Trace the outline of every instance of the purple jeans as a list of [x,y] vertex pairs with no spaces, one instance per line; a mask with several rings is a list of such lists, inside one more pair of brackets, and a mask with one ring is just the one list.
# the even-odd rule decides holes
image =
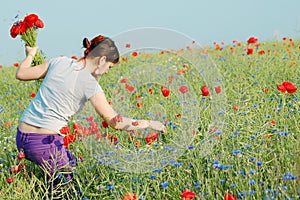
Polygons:
[[[75,156],[68,150],[64,147],[63,136],[56,134],[49,134],[27,133],[23,133],[18,128],[16,136],[16,144],[19,151],[22,149],[25,154],[25,158],[33,162],[41,167],[47,174],[52,176],[55,172],[62,171],[67,172],[71,170],[70,166],[70,162],[75,160]],[[68,179],[72,178],[69,175]]]

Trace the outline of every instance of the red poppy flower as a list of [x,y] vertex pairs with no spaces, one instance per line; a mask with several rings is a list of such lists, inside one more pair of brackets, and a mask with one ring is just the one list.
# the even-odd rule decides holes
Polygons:
[[17,165],[13,165],[11,166],[9,171],[11,172],[9,173],[17,173],[23,169],[25,167],[23,165],[19,164]]
[[77,136],[82,136],[87,135],[87,131],[86,128],[85,128],[79,123],[74,123],[73,126],[74,134],[79,135]]
[[260,55],[261,55],[265,54],[265,51],[263,50],[261,50],[257,53]]
[[17,157],[19,161],[24,159],[25,157],[25,155],[23,151],[20,151]]
[[91,122],[94,120],[94,116],[87,116],[86,119],[86,121]]
[[71,135],[67,135],[63,138],[64,144],[64,146],[67,148],[69,148],[69,144],[75,141],[76,139],[76,135],[74,134],[69,134]]
[[75,60],[79,59],[76,57],[78,56],[73,55],[71,58]]
[[224,196],[224,200],[237,200],[237,197],[232,196],[234,195],[229,194],[225,194]]
[[119,81],[120,83],[124,83],[128,82],[128,79],[126,78],[124,78]]
[[149,144],[149,145],[155,141],[158,137],[158,133],[156,132],[151,132],[153,133],[149,133],[146,137],[145,139],[146,139],[147,144]]
[[31,98],[34,98],[36,95],[33,91],[30,95]]
[[137,105],[137,107],[142,107],[143,105],[143,103],[142,102],[138,102]]
[[236,105],[234,105],[233,108],[236,112],[238,110],[238,106]]
[[129,93],[130,91],[130,93],[134,91],[136,89],[134,87],[128,84],[125,84],[125,88],[126,88]]
[[14,182],[14,178],[12,177],[10,177],[6,179],[6,182],[10,184],[10,183]]
[[148,89],[149,94],[152,94],[153,93],[153,89],[151,88]]
[[249,55],[253,54],[253,48],[247,48],[247,55]]
[[177,72],[178,75],[185,74],[186,74],[186,71],[182,69],[179,69]]
[[163,86],[161,87],[161,91],[164,97],[168,97],[170,93],[170,91],[167,87]]
[[102,127],[104,128],[108,128],[109,126],[107,122],[106,121],[102,121]]
[[218,94],[221,93],[221,86],[216,86],[215,88],[215,92]]
[[191,191],[187,190],[183,191],[180,195],[181,198],[188,199],[193,199],[195,197],[195,193]]
[[14,67],[18,67],[19,65],[19,63],[14,63],[13,65]]
[[30,28],[34,26],[36,21],[38,20],[38,16],[35,14],[31,14],[27,15],[24,19],[25,24],[26,23],[28,28]]
[[283,82],[282,84],[285,88],[287,92],[291,94],[297,91],[297,88],[290,82]]
[[131,46],[130,42],[129,44],[128,42],[125,46],[126,48],[130,48]]
[[20,34],[20,26],[16,24],[15,24],[11,27],[10,32],[10,34],[12,38],[16,38],[17,35]]
[[202,96],[208,96],[210,93],[209,88],[206,86],[202,86],[201,90],[202,92]]
[[251,37],[250,37],[247,42],[249,44],[253,44],[257,43],[258,39],[259,38]]
[[38,19],[35,23],[34,25],[38,28],[44,28],[44,24],[42,20],[40,19]]
[[90,122],[90,127],[88,128],[89,132],[89,134],[95,134],[100,132],[100,128],[98,127],[98,123],[94,122]]
[[118,143],[118,139],[116,135],[114,134],[109,134],[108,136],[107,134],[107,139],[112,143],[117,144]]
[[277,84],[277,89],[281,92],[286,92],[286,88],[282,85],[280,83],[278,86]]
[[60,133],[66,135],[70,133],[70,128],[67,126],[65,126],[60,129]]
[[179,91],[184,94],[185,93],[187,93],[189,91],[187,86],[180,86]]
[[138,200],[138,198],[136,194],[131,193],[127,193],[122,199],[123,200]]
[[265,87],[267,88],[263,88],[262,91],[266,93],[269,92],[269,88]]
[[18,25],[20,26],[20,33],[21,35],[26,32],[27,28],[28,28],[26,23],[22,21],[21,22],[20,21]]
[[134,57],[138,56],[138,52],[132,52],[132,56]]
[[177,115],[176,113],[176,118],[181,118],[181,114],[179,112]]

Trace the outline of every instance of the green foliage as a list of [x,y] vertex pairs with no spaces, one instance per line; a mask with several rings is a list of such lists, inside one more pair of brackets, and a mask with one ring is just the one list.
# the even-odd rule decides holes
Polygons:
[[[179,199],[182,191],[187,189],[196,193],[195,199],[223,199],[224,194],[230,193],[241,199],[272,199],[299,198],[300,193],[299,136],[300,103],[299,98],[299,91],[292,94],[278,92],[277,85],[285,81],[289,81],[299,88],[300,60],[300,41],[290,42],[286,41],[263,42],[251,55],[247,55],[245,49],[248,45],[236,46],[224,46],[222,50],[204,49],[208,53],[222,76],[223,84],[222,92],[226,94],[226,102],[222,102],[225,108],[224,118],[226,123],[221,133],[215,133],[213,138],[215,143],[210,154],[203,156],[202,151],[206,147],[203,143],[202,139],[212,119],[212,111],[210,105],[211,98],[203,98],[201,94],[201,86],[206,84],[203,78],[192,70],[196,67],[173,54],[141,54],[136,57],[127,55],[127,60],[115,65],[106,76],[100,79],[100,83],[106,94],[108,101],[113,101],[120,89],[118,83],[131,70],[136,66],[144,66],[145,62],[158,63],[162,66],[170,65],[177,71],[186,73],[181,75],[190,82],[189,89],[195,91],[199,103],[199,127],[194,136],[194,141],[182,156],[172,163],[168,164],[158,172],[134,173],[121,172],[109,166],[100,163],[86,152],[86,148],[78,139],[73,145],[72,151],[78,156],[85,157],[78,162],[73,182],[62,187],[64,192],[60,193],[67,199],[122,199],[126,193],[134,193],[142,199]],[[0,193],[1,199],[38,199],[47,198],[52,199],[51,194],[47,194],[47,187],[40,169],[28,161],[23,161],[27,164],[26,179],[23,171],[11,174],[8,169],[19,161],[14,157],[18,154],[15,143],[15,136],[20,116],[31,100],[31,92],[36,92],[35,81],[23,82],[17,81],[14,76],[16,71],[15,67],[0,68],[1,91],[0,96],[0,142],[3,149],[0,153]],[[178,115],[182,108],[172,105],[172,98],[164,98],[160,92],[160,85],[153,84],[153,98],[135,98],[148,92],[148,85],[142,85],[132,94],[126,94],[129,98],[129,105],[123,106],[136,106],[127,115],[137,118],[148,118],[144,111],[151,108],[150,104],[164,102],[162,105],[167,112],[167,119],[180,126]],[[135,140],[128,139],[128,135],[108,128],[106,132],[110,134],[116,134],[122,146],[128,148],[135,148]],[[172,128],[169,126],[162,144],[172,142]],[[147,147],[146,141],[139,137],[141,148]],[[9,177],[13,177],[15,182],[8,184],[5,180]],[[137,102],[144,102],[141,108],[136,107]],[[100,117],[94,120],[99,123],[103,120]],[[167,187],[161,186],[165,182],[169,182]],[[35,176],[29,177],[30,172],[34,172]],[[265,54],[257,53],[263,49]]]

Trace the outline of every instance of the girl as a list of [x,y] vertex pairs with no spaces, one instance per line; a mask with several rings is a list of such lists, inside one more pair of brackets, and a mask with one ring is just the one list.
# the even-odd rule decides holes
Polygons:
[[129,131],[148,128],[164,132],[166,128],[161,122],[145,120],[135,120],[118,115],[109,104],[102,89],[97,80],[102,75],[108,73],[109,69],[119,61],[119,53],[117,48],[114,43],[110,38],[99,35],[90,41],[86,37],[83,41],[83,45],[85,49],[84,56],[77,61],[73,59],[63,56],[52,59],[40,65],[31,67],[32,61],[37,51],[38,47],[30,47],[26,46],[26,57],[21,63],[16,73],[16,78],[23,81],[34,80],[44,78],[43,82],[36,96],[32,101],[21,117],[16,136],[16,144],[18,149],[23,150],[25,154],[25,158],[37,164],[50,175],[68,165],[74,158],[68,150],[64,146],[63,137],[60,133],[60,129],[68,124],[69,119],[84,106],[85,102],[90,101],[98,114],[114,129]]

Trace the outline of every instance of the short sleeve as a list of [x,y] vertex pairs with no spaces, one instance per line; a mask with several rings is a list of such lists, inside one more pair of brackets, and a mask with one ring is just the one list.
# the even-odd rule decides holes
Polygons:
[[88,100],[93,96],[100,92],[103,92],[103,89],[102,88],[96,80],[97,79],[92,78],[87,81],[86,86],[84,92],[84,93],[86,100]]

